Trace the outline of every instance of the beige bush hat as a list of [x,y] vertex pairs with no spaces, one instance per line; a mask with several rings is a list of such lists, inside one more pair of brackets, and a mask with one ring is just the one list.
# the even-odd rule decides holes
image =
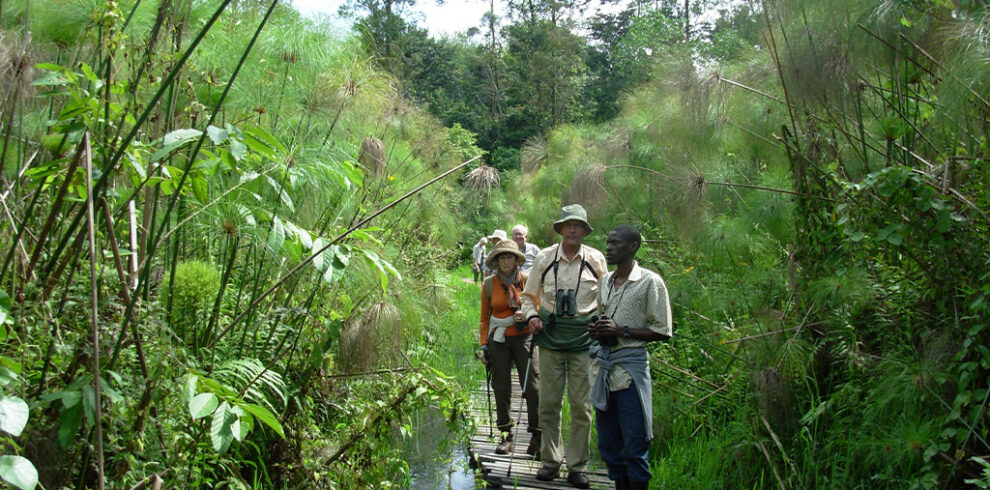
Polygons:
[[505,239],[494,246],[493,250],[486,259],[485,264],[488,268],[492,269],[496,268],[494,264],[498,256],[507,253],[513,254],[516,258],[517,266],[520,266],[524,264],[526,259],[525,255],[518,249],[518,245],[514,241]]
[[593,230],[587,220],[587,213],[581,205],[577,204],[571,204],[561,208],[561,217],[558,221],[554,222],[553,227],[556,233],[560,234],[560,227],[564,222],[572,220],[580,221],[585,225],[587,233],[585,234],[590,234]]
[[495,229],[492,235],[488,237],[491,240],[495,239],[500,240],[506,240],[507,238],[507,233],[503,230],[499,229]]

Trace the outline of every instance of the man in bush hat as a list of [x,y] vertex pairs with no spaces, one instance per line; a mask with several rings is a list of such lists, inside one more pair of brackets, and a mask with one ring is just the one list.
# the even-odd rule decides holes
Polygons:
[[566,448],[567,482],[578,488],[588,488],[590,484],[586,471],[589,455],[591,419],[589,359],[588,350],[592,342],[586,327],[597,308],[599,281],[607,272],[606,260],[601,252],[582,243],[583,238],[592,231],[585,209],[581,205],[574,204],[562,207],[560,219],[554,223],[554,230],[561,235],[561,242],[542,250],[536,257],[522,296],[522,308],[535,335],[535,343],[540,347],[539,368],[541,375],[541,385],[539,418],[543,434],[540,454],[543,465],[535,477],[542,481],[550,481],[557,477],[562,463],[561,411],[565,384],[568,394],[571,422],[570,437]]
[[589,335],[599,343],[591,348],[593,357],[592,370],[594,380],[590,399],[595,408],[599,451],[608,468],[608,475],[615,483],[615,489],[630,490],[647,489],[651,477],[648,454],[652,432],[652,385],[649,366],[649,356],[644,346],[649,342],[670,339],[672,334],[671,312],[666,285],[659,275],[638,265],[634,259],[641,243],[641,234],[631,225],[618,225],[609,232],[606,242],[606,261],[617,268],[603,279],[597,296],[601,312],[596,322],[588,325]]

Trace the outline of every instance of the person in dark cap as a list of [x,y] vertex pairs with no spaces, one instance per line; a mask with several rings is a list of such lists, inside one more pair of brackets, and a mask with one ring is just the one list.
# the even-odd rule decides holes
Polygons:
[[605,257],[601,252],[582,243],[583,238],[593,231],[584,208],[576,203],[562,207],[560,219],[553,224],[554,230],[561,235],[561,242],[541,251],[535,259],[522,296],[522,309],[535,336],[535,344],[540,347],[539,366],[541,377],[539,416],[543,433],[540,457],[543,464],[535,477],[542,481],[551,481],[559,475],[564,456],[562,449],[561,412],[565,387],[568,393],[571,422],[570,437],[566,448],[567,480],[574,487],[587,488],[591,485],[586,472],[590,454],[591,405],[590,400],[590,359],[588,350],[592,342],[586,326],[597,309],[599,281],[607,272]]

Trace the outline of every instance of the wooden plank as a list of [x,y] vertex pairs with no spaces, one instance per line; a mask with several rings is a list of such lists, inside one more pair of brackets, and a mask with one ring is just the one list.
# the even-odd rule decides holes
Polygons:
[[[476,431],[469,438],[471,458],[480,465],[480,470],[490,487],[498,487],[541,490],[567,488],[573,488],[566,480],[566,468],[561,468],[561,475],[553,481],[545,482],[535,479],[536,473],[543,465],[524,452],[530,441],[531,435],[527,430],[527,421],[525,403],[520,404],[522,393],[517,375],[513,371],[511,404],[510,414],[512,419],[520,421],[513,450],[509,455],[494,454],[498,439],[498,432],[489,426],[489,417],[494,417],[494,413],[489,415],[488,406],[488,396],[484,381],[472,394],[472,408],[468,413],[476,422]],[[604,470],[587,472],[592,489],[604,489],[614,487]],[[496,409],[492,400],[492,413]],[[511,465],[511,475],[508,474]]]

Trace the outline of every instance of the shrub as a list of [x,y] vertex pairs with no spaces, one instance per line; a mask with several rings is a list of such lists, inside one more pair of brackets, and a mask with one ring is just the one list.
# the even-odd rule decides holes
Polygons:
[[168,322],[173,332],[183,338],[187,338],[187,334],[192,336],[197,330],[198,322],[205,323],[209,316],[209,312],[220,286],[220,275],[213,265],[203,261],[193,260],[182,262],[176,265],[173,282],[166,280],[162,288],[163,293],[162,300],[166,302],[166,307],[168,311]]

